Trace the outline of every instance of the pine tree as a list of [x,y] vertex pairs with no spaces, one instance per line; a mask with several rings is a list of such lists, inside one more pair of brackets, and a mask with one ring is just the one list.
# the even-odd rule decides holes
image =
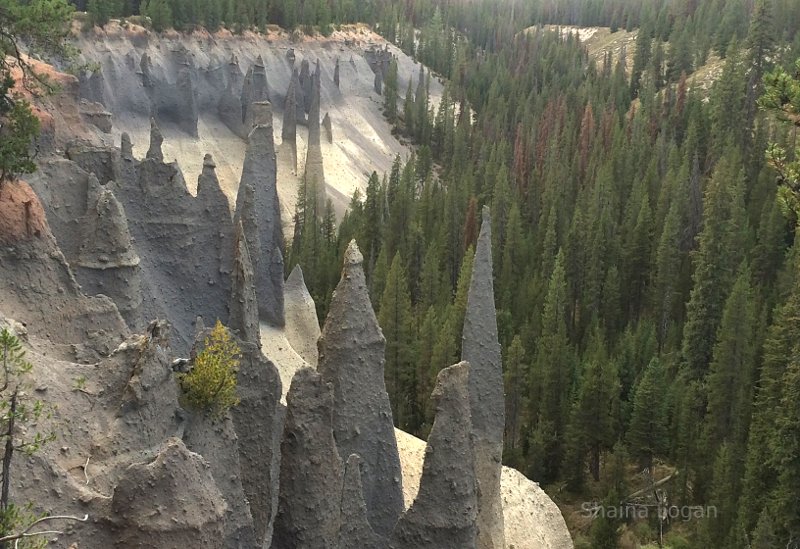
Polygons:
[[752,400],[752,392],[755,351],[756,321],[750,286],[751,272],[747,269],[742,269],[726,302],[707,379],[708,408],[707,419],[707,448],[713,452],[724,441],[729,441],[729,450],[740,454],[746,439],[746,434],[749,428],[750,404]]
[[394,256],[387,277],[381,300],[378,320],[386,340],[385,365],[386,386],[390,397],[395,425],[402,429],[411,430],[418,428],[421,423],[415,400],[417,394],[414,343],[411,305],[407,279],[402,259],[398,253]]
[[398,68],[396,59],[392,58],[384,81],[384,111],[389,123],[393,124],[397,121],[398,83]]
[[650,362],[636,386],[633,397],[633,407],[632,414],[626,437],[627,445],[632,456],[637,458],[642,469],[652,470],[653,457],[666,454],[668,435],[668,427],[664,397],[667,381],[660,361],[654,357]]
[[536,465],[541,468],[543,476],[534,478],[542,482],[551,480],[557,477],[563,455],[563,440],[570,408],[569,397],[573,366],[572,350],[567,335],[566,314],[567,304],[567,290],[564,252],[559,251],[550,281],[542,315],[542,333],[537,342],[537,349],[528,383],[531,402],[529,417],[536,418],[537,430],[535,434],[545,446],[539,450],[542,462]]
[[697,378],[704,376],[707,371],[727,295],[733,283],[733,275],[742,258],[742,251],[746,245],[747,223],[742,202],[743,176],[739,163],[728,153],[719,163],[709,184],[704,203],[704,226],[699,238],[699,248],[696,256],[692,290],[686,310],[687,320],[685,325],[682,355],[690,376]]

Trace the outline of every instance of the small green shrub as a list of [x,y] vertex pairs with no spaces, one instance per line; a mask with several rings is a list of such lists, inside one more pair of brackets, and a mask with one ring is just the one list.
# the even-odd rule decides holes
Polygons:
[[191,371],[179,377],[184,394],[185,404],[192,408],[204,411],[216,417],[222,416],[231,408],[239,403],[237,392],[237,372],[239,364],[240,350],[227,329],[218,321],[209,336],[205,339],[204,348],[196,357]]

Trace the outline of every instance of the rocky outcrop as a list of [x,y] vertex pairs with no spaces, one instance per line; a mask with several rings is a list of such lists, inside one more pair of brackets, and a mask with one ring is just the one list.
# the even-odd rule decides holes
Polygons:
[[129,134],[125,132],[121,133],[120,150],[121,159],[125,161],[131,161],[134,159],[133,154],[133,146]]
[[[283,266],[282,249],[284,244],[280,214],[280,206],[277,193],[277,168],[269,104],[254,104],[254,110],[259,108],[265,110],[255,120],[266,123],[256,125],[250,134],[241,177],[240,189],[250,187],[253,191],[253,199],[252,212],[247,215],[253,219],[243,223],[256,277],[256,289],[258,298],[260,318],[274,326],[284,326],[283,295]],[[249,223],[253,225],[258,234],[258,242],[251,242]],[[237,213],[241,202],[237,197]]]
[[142,300],[140,259],[132,243],[126,215],[123,207],[109,188],[104,188],[94,179],[93,188],[90,192],[87,211],[82,220],[81,227],[82,243],[75,266],[77,277],[85,291],[92,295],[103,294],[113,299],[123,317],[129,325],[136,325],[139,320],[139,310]]
[[346,251],[342,276],[333,296],[323,331],[319,341],[319,371],[325,380],[333,385],[335,402],[334,411],[334,430],[339,453],[344,459],[355,453],[363,459],[362,483],[370,523],[378,535],[389,535],[403,508],[401,471],[396,441],[394,434],[391,408],[384,380],[384,357],[385,341],[370,303],[363,268],[363,256],[353,240]]
[[[196,97],[195,85],[193,81],[193,76],[194,72],[190,63],[188,61],[180,65],[175,86],[176,94],[175,111],[174,116],[181,129],[191,136],[198,137],[198,124],[199,114]],[[164,116],[163,109],[158,114]]]
[[251,109],[254,103],[269,101],[269,88],[263,58],[259,55],[254,64],[247,73],[241,93],[242,121],[247,129],[253,125],[250,122],[253,116]]
[[332,126],[330,115],[326,112],[325,116],[322,122],[322,126],[325,131],[325,135],[328,143],[331,144],[333,143]]
[[338,90],[340,87],[340,62],[339,58],[337,58],[335,63],[333,79],[335,85]]
[[472,431],[475,449],[474,458],[479,490],[478,509],[479,549],[503,549],[505,545],[503,535],[503,515],[500,488],[502,465],[503,437],[505,421],[504,388],[501,353],[498,337],[493,286],[491,239],[491,221],[488,207],[484,207],[482,214],[482,223],[477,245],[467,303],[462,340],[462,359],[471,365],[469,384],[470,405],[472,410]]
[[280,403],[282,391],[281,381],[275,366],[263,356],[258,346],[242,342],[240,346],[242,351],[237,376],[237,393],[241,402],[232,411],[240,458],[241,477],[244,490],[253,518],[258,546],[270,546],[275,518],[278,508],[280,465],[280,448],[286,408]]
[[92,146],[82,142],[73,141],[67,145],[66,152],[66,157],[74,162],[84,170],[89,173],[95,174],[101,184],[106,184],[111,181],[119,181],[121,171],[120,162],[120,151],[113,147]]
[[383,73],[379,71],[375,73],[373,86],[374,90],[378,95],[382,95],[383,79]]
[[441,370],[432,397],[436,412],[434,423],[428,440],[419,492],[413,504],[401,517],[392,533],[389,545],[390,549],[475,549],[477,534],[477,487],[474,465],[471,432],[469,387],[470,367],[466,362]]
[[302,270],[300,265],[296,265],[290,274],[284,286],[284,294],[286,330],[285,331],[287,339],[297,353],[307,363],[315,369],[318,362],[318,353],[317,342],[321,334],[315,303],[305,284]]
[[308,59],[303,59],[301,63],[301,68],[299,78],[300,89],[302,92],[302,97],[303,101],[302,103],[304,114],[309,113],[311,108],[313,83],[312,80],[312,76],[310,72],[310,65]]
[[32,334],[62,343],[88,345],[102,354],[108,354],[127,333],[127,328],[113,302],[107,297],[88,298],[82,293],[71,270],[52,235],[42,206],[33,190],[25,182],[11,181],[0,185],[0,306],[5,314],[27,325]]
[[313,84],[311,92],[312,101],[308,116],[308,147],[305,168],[305,179],[308,184],[312,184],[316,192],[317,207],[319,212],[324,211],[326,195],[324,170],[321,145],[320,110],[320,72],[316,70],[313,80]]
[[241,339],[260,347],[261,343],[258,313],[258,305],[254,280],[255,276],[242,225],[241,219],[236,222],[234,267],[231,278],[232,292],[230,307],[230,327]]
[[228,199],[221,187],[216,172],[216,164],[211,154],[205,154],[203,162],[203,168],[201,173],[198,177],[196,203],[196,209],[203,218],[213,221],[217,226],[207,228],[204,232],[206,237],[203,243],[204,251],[212,260],[211,264],[206,267],[207,276],[211,279],[221,278],[220,283],[223,287],[223,291],[228,291],[230,287],[228,279],[232,266],[234,228],[231,222],[231,213]]
[[[255,530],[250,508],[243,487],[243,480],[240,475],[232,475],[230,471],[237,471],[241,469],[237,435],[235,431],[233,422],[230,416],[216,418],[203,411],[192,411],[189,416],[183,437],[188,449],[204,457],[207,461],[216,485],[219,489],[226,503],[224,526],[224,547],[256,547]],[[205,330],[198,334],[191,356],[196,357],[205,347],[211,330]]]
[[342,487],[342,464],[334,438],[333,427],[334,400],[332,387],[318,374],[311,369],[303,368],[294,375],[287,397],[287,412],[281,448],[280,488],[279,505],[272,542],[272,549],[327,549],[333,546],[339,534],[340,499]]
[[347,460],[345,469],[341,499],[341,510],[340,527],[338,539],[338,549],[386,549],[386,540],[374,533],[367,518],[367,510],[364,500],[361,479],[361,458],[353,453]]
[[105,105],[105,84],[102,69],[94,70],[87,74],[88,71],[81,71],[79,75],[79,96],[88,100],[88,101]]
[[296,137],[297,115],[297,98],[298,82],[296,70],[294,71],[288,88],[284,105],[284,111],[281,137],[282,137],[282,147],[288,147],[291,156],[293,169],[297,170],[297,142]]
[[120,480],[114,491],[111,505],[112,515],[117,521],[116,545],[146,549],[162,549],[166,547],[202,547],[210,549],[225,547],[223,533],[225,506],[222,495],[216,486],[207,462],[200,456],[189,451],[180,439],[169,439],[152,462],[132,465]]
[[238,60],[234,54],[228,64],[227,69],[227,83],[225,88],[222,92],[217,106],[217,110],[220,118],[233,133],[243,138],[247,136],[247,130],[245,132],[242,111],[242,101],[241,96],[243,88],[242,79],[242,75],[239,66]]
[[112,127],[112,114],[106,110],[101,103],[82,100],[80,104],[80,113],[83,120],[88,123],[96,127],[104,133],[111,133]]
[[146,154],[146,158],[158,161],[159,162],[163,162],[164,158],[162,150],[162,146],[164,138],[156,122],[155,118],[151,118],[150,123],[150,142],[148,150]]

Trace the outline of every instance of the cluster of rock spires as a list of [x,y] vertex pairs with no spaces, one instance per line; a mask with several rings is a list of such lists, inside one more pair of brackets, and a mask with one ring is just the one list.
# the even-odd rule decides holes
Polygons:
[[[260,351],[259,319],[262,289],[253,257],[267,248],[260,244],[270,238],[260,217],[245,213],[258,203],[254,182],[271,210],[264,183],[247,176],[242,180],[242,210],[237,210],[230,241],[230,288],[222,299],[242,351],[237,376],[241,403],[221,420],[181,407],[172,357],[170,324],[160,321],[149,323],[142,336],[130,336],[121,320],[107,325],[113,342],[97,355],[100,391],[87,402],[65,411],[70,426],[88,425],[84,442],[75,442],[70,452],[90,455],[94,466],[89,487],[69,475],[55,487],[71,501],[62,512],[88,513],[95,519],[85,527],[69,531],[70,540],[89,549],[112,546],[163,547],[172,546],[373,549],[486,549],[503,547],[499,484],[500,462],[495,451],[502,446],[503,395],[492,291],[490,219],[484,210],[465,322],[464,362],[441,371],[433,395],[437,415],[428,441],[420,490],[412,506],[404,512],[400,463],[384,376],[385,341],[372,308],[363,271],[363,258],[354,241],[346,250],[343,271],[319,340],[318,371],[306,367],[294,375],[285,406],[280,403],[281,383],[276,368]],[[84,237],[77,244],[86,268],[104,272],[104,257],[115,269],[140,267],[154,248],[144,247],[140,258],[131,247],[133,226],[125,223],[125,210],[111,189],[122,190],[113,182],[102,186],[91,175],[87,184],[86,232],[97,241],[90,246]],[[12,248],[1,247],[0,281],[16,280],[20,272],[41,270],[56,249],[37,201],[39,230],[15,235]],[[218,209],[213,159],[206,157],[198,197],[206,215]],[[267,104],[255,104],[252,149],[269,150],[259,133],[270,135]],[[98,409],[116,410],[106,430],[90,431],[85,407],[99,405]],[[75,322],[88,308],[73,282],[73,307],[64,322]],[[190,357],[200,353],[210,332],[198,320]],[[153,158],[141,160],[138,168],[169,175],[168,166]],[[18,480],[21,486],[36,486],[26,472]],[[302,285],[302,272],[295,270],[291,285]],[[23,288],[3,288],[12,295],[27,295]],[[38,291],[58,293],[56,281]],[[54,500],[43,493],[37,501],[43,505]],[[7,249],[32,249],[22,256]],[[70,278],[68,263],[57,266]],[[222,241],[213,254],[224,255]],[[187,308],[195,304],[185,295]],[[53,505],[66,505],[61,497]],[[153,519],[151,509],[161,509]]]
[[[496,329],[481,335],[475,345],[465,350],[475,361],[488,360],[487,364],[472,368],[467,361],[441,371],[433,394],[436,416],[428,442],[420,488],[414,503],[404,513],[402,498],[402,476],[383,370],[385,342],[369,300],[363,269],[363,257],[353,241],[345,253],[344,266],[319,343],[319,365],[316,372],[308,368],[296,373],[287,397],[287,413],[281,450],[280,496],[272,548],[335,547],[342,549],[498,549],[504,547],[502,514],[498,523],[478,520],[483,512],[491,516],[501,506],[499,485],[490,481],[500,476],[501,462],[483,456],[484,440],[503,440],[503,394],[497,406],[489,400],[502,376],[499,362],[493,362],[495,350],[499,351]],[[470,294],[469,328],[472,334],[481,323],[495,323],[492,290],[490,221],[485,211]],[[472,387],[485,383],[492,388],[472,396]],[[489,289],[488,298],[474,294]],[[477,415],[474,406],[487,407]],[[471,418],[483,415],[482,423]],[[492,462],[498,471],[489,470]]]

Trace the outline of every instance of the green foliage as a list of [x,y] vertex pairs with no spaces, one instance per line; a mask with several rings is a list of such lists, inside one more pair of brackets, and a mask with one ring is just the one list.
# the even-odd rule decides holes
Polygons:
[[13,90],[15,82],[11,74],[12,68],[18,68],[30,83],[29,88],[34,90],[38,87],[50,88],[45,79],[34,73],[21,49],[23,42],[27,52],[47,56],[66,57],[71,52],[66,44],[72,8],[65,0],[35,0],[31,1],[5,0],[0,5],[0,185],[19,174],[35,171],[33,160],[33,142],[39,131],[39,121],[31,111],[29,103],[18,93]]
[[[22,452],[28,455],[32,455],[38,452],[42,446],[55,438],[55,434],[41,432],[41,423],[52,415],[53,408],[45,402],[31,398],[28,394],[27,374],[32,370],[32,364],[26,360],[26,354],[18,337],[5,328],[0,331],[0,366],[1,370],[0,389],[0,450],[3,456],[2,464],[2,482],[3,488],[0,492],[0,538],[23,530],[38,518],[31,511],[31,506],[17,505],[10,498],[8,489],[12,476],[12,457],[15,452]],[[20,547],[43,547],[46,543],[40,538],[32,538],[20,543]]]
[[183,390],[186,404],[191,407],[208,413],[216,417],[222,416],[231,408],[239,404],[237,393],[237,373],[239,364],[240,350],[230,333],[218,320],[209,336],[205,339],[203,350],[194,358],[191,371],[180,376],[180,383]]
[[[156,32],[161,32],[171,27],[173,23],[172,16],[172,10],[167,0],[148,0],[142,4],[141,9],[142,14],[150,18],[151,24],[153,28]],[[213,19],[212,21],[212,29],[213,27]]]
[[102,26],[106,24],[111,18],[122,14],[123,2],[120,0],[88,0],[86,11],[89,15],[93,25]]
[[8,95],[12,83],[9,79],[0,84],[0,183],[20,174],[31,173],[36,169],[32,153],[34,139],[38,135],[40,127],[38,118],[32,113],[29,103],[23,99],[21,95],[17,94],[8,99],[2,99]]

